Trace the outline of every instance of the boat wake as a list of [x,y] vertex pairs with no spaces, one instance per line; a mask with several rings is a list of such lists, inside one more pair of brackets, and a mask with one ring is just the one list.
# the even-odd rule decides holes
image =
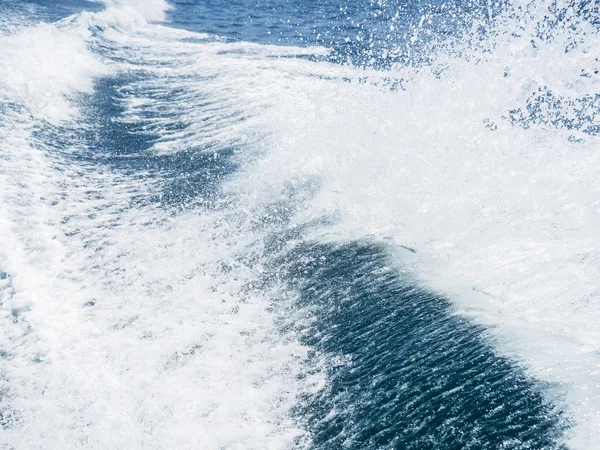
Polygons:
[[[600,438],[600,373],[598,279],[600,272],[598,150],[598,15],[592,4],[514,2],[472,13],[460,36],[428,39],[439,16],[418,16],[409,34],[374,64],[368,58],[342,63],[334,48],[246,42],[174,28],[167,3],[125,0],[65,13],[51,22],[41,6],[24,10],[10,2],[0,26],[0,322],[0,436],[5,448],[551,448],[591,448]],[[439,14],[461,14],[458,7]]]

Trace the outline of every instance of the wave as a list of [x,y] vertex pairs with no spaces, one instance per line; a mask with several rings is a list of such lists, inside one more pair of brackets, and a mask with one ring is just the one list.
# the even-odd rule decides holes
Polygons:
[[[209,135],[203,148],[194,148],[177,133],[177,110],[161,100],[184,88],[166,64],[192,47],[184,40],[204,38],[147,22],[158,18],[157,11],[141,14],[130,5],[115,5],[99,13],[81,13],[56,23],[27,27],[1,40],[3,87],[1,197],[3,206],[1,241],[3,357],[2,441],[27,448],[84,446],[107,448],[159,446],[242,447],[280,448],[304,435],[287,414],[297,395],[317,383],[318,376],[298,379],[306,348],[277,329],[269,309],[271,300],[247,285],[254,275],[238,254],[248,243],[242,227],[236,225],[222,207],[204,205],[207,211],[175,214],[167,199],[187,186],[191,175],[222,174],[220,163],[233,144],[224,144],[207,154]],[[172,124],[172,139],[179,139],[179,150],[187,149],[186,157],[160,157],[158,150],[168,133],[153,141],[153,127]],[[219,110],[226,114],[229,103],[206,100],[204,108],[204,124]],[[138,113],[143,116],[135,130],[129,122]],[[158,157],[137,158],[145,151],[157,153]],[[151,101],[144,109],[142,93]]]

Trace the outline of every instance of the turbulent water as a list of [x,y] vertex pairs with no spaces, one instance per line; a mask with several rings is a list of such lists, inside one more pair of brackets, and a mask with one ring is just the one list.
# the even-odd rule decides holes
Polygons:
[[0,0],[0,448],[5,449],[559,449],[596,449],[600,443],[600,12],[594,1],[259,0]]

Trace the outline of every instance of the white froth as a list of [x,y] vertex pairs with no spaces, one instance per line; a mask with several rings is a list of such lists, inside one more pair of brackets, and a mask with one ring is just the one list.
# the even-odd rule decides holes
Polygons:
[[[239,219],[216,211],[175,215],[166,207],[133,205],[134,198],[156,192],[158,179],[133,177],[109,167],[68,158],[86,150],[71,133],[83,116],[75,103],[77,94],[92,92],[94,78],[118,70],[155,71],[161,77],[160,63],[180,48],[178,38],[191,34],[148,24],[122,3],[97,14],[84,14],[53,25],[41,24],[7,37],[2,43],[1,70],[8,75],[1,90],[5,102],[0,130],[1,165],[0,270],[9,276],[0,282],[2,334],[0,344],[8,356],[2,360],[3,417],[14,417],[10,427],[1,429],[1,441],[19,448],[232,448],[284,448],[307,441],[306,432],[291,420],[290,411],[298,396],[318,380],[299,378],[308,349],[278,330],[270,296],[247,286],[260,275],[259,264],[243,262],[256,238]],[[33,129],[52,130],[47,124],[60,125],[61,138],[73,147],[59,149],[33,134]],[[103,63],[90,51],[100,40],[113,45],[114,55],[104,55]],[[149,107],[171,108],[176,116],[181,105],[168,103]],[[92,37],[87,26],[103,29],[104,35]],[[110,62],[111,56],[125,58],[118,65]],[[157,20],[159,16],[143,12],[144,19]],[[199,102],[192,93],[184,100]],[[202,48],[197,46],[192,53],[197,58]],[[177,81],[166,76],[163,82]]]
[[68,98],[80,93],[90,93],[93,87],[92,83],[94,76],[106,75],[109,71],[87,47],[86,41],[89,37],[88,27],[75,23],[53,25],[41,23],[39,25],[25,28],[14,34],[0,38],[0,98],[5,102],[13,102],[26,107],[33,116],[55,123],[67,119],[76,113],[76,105]]
[[[544,124],[525,129],[509,123],[509,110],[525,106],[528,98],[542,87],[569,98],[598,93],[598,77],[581,77],[582,70],[591,73],[598,69],[598,37],[581,22],[578,35],[567,27],[551,41],[530,45],[538,15],[543,17],[543,5],[530,18],[511,17],[499,24],[496,36],[482,53],[465,51],[464,58],[450,58],[440,53],[437,70],[396,68],[391,75],[404,80],[405,89],[395,93],[358,83],[360,75],[376,80],[381,76],[367,71],[354,77],[355,83],[301,78],[290,84],[270,83],[270,96],[277,95],[277,105],[264,121],[277,132],[273,149],[239,180],[241,185],[254,187],[246,201],[284,196],[290,180],[318,179],[322,186],[319,194],[297,220],[304,221],[324,215],[339,217],[338,226],[324,230],[323,239],[359,239],[367,236],[397,243],[399,257],[419,280],[457,300],[457,310],[493,328],[500,348],[523,362],[536,378],[556,384],[554,393],[563,396],[576,425],[567,442],[574,448],[592,448],[600,439],[600,316],[598,280],[600,275],[600,183],[597,176],[600,159],[597,136]],[[563,49],[575,37],[578,43],[570,52]],[[415,248],[418,254],[411,255],[400,246]],[[513,26],[522,27],[518,38],[512,33]]]
[[171,7],[166,0],[102,0],[107,6],[109,11],[114,12],[121,16],[133,15],[143,17],[145,20],[158,22],[166,20],[166,13]]

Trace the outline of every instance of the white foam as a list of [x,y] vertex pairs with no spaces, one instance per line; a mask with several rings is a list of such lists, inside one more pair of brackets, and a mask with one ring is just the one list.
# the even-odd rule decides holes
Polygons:
[[[3,164],[0,168],[0,203],[4,206],[0,224],[0,270],[10,275],[10,281],[2,281],[2,349],[9,353],[1,368],[8,381],[3,406],[16,418],[10,427],[1,430],[1,441],[19,448],[163,448],[283,448],[308,442],[306,433],[291,419],[290,410],[300,394],[319,380],[299,379],[307,351],[293,336],[282,334],[276,325],[277,315],[271,311],[272,299],[247,285],[261,275],[256,260],[251,268],[239,255],[246,255],[257,238],[236,218],[217,212],[178,214],[150,205],[131,206],[135,198],[156,194],[159,178],[134,178],[111,167],[68,158],[88,151],[75,135],[83,116],[76,103],[78,93],[92,93],[93,78],[120,70],[156,71],[180,42],[167,43],[188,34],[151,25],[120,6],[95,14],[83,14],[53,25],[42,24],[7,37],[2,48],[8,57],[1,68],[10,75],[2,88],[5,111],[0,128]],[[31,132],[36,128],[55,133],[54,125],[60,125],[61,141],[71,145],[63,149]],[[102,60],[89,50],[99,43],[115,44],[114,54],[104,54]],[[151,104],[150,108],[171,108],[176,116],[178,104]],[[116,55],[130,62],[111,63]],[[90,28],[105,34],[91,36]],[[190,94],[188,101],[203,102]]]
[[124,15],[141,15],[145,20],[158,22],[166,20],[166,13],[171,7],[166,0],[102,0],[107,6],[109,11],[119,11],[119,14]]
[[[597,77],[581,77],[582,70],[592,73],[598,67],[598,34],[572,17],[578,29],[555,30],[555,39],[532,46],[538,20],[547,11],[542,4],[504,19],[481,53],[465,48],[460,59],[440,53],[436,70],[397,68],[391,75],[404,80],[405,90],[391,93],[370,85],[331,80],[297,77],[291,84],[269,82],[269,94],[277,105],[265,119],[265,126],[275,130],[273,149],[238,181],[250,191],[246,200],[285,197],[289,182],[316,179],[323,185],[317,197],[296,220],[306,221],[324,214],[341,218],[335,229],[326,229],[323,239],[358,239],[368,236],[396,243],[399,257],[415,277],[456,300],[458,310],[495,329],[496,342],[502,350],[522,361],[536,378],[558,384],[555,394],[564,395],[567,411],[574,416],[575,426],[567,441],[574,448],[592,448],[600,439],[600,349],[598,291],[600,259],[598,230],[600,226],[597,137],[543,123],[526,130],[508,121],[510,109],[524,108],[529,97],[544,86],[569,99],[599,92]],[[579,44],[566,54],[565,46],[576,39]],[[403,245],[418,249],[415,256],[401,249]],[[361,77],[380,78],[365,70]],[[522,36],[512,35],[515,27]]]
[[[73,100],[76,94],[92,92],[94,77],[105,76],[113,73],[114,64],[109,61],[101,61],[100,57],[90,50],[93,40],[90,26],[94,24],[112,27],[119,25],[123,27],[145,26],[150,21],[163,21],[170,5],[164,0],[145,1],[125,0],[107,0],[107,9],[96,14],[84,13],[69,17],[55,24],[40,23],[34,26],[26,26],[12,17],[9,25],[0,27],[9,35],[0,36],[0,99],[6,102],[15,102],[28,108],[29,112],[35,116],[56,124],[77,115],[77,106]],[[20,20],[26,24],[25,18]]]
[[67,96],[72,96],[78,93],[88,93],[92,91],[92,81],[95,76],[103,75],[109,72],[87,47],[86,41],[90,34],[87,28],[79,24],[52,25],[41,23],[37,26],[24,28],[16,33],[0,38],[0,51],[2,55],[0,62],[0,92],[4,101],[15,102],[28,108],[31,114],[54,123],[66,119],[75,114],[76,106]]

